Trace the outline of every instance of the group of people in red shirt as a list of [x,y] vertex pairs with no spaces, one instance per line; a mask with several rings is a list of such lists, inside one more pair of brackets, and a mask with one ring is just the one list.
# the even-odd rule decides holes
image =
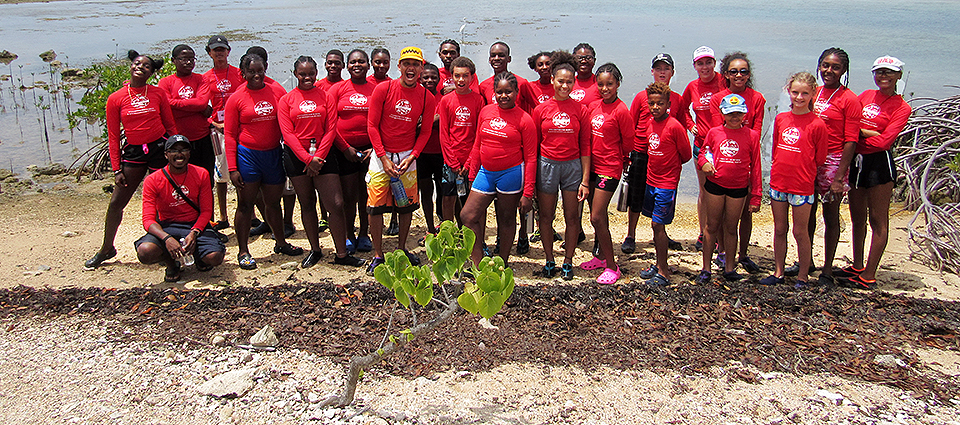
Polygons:
[[[570,51],[540,52],[527,59],[538,80],[528,81],[509,71],[510,47],[498,41],[488,49],[493,76],[480,83],[475,63],[461,55],[458,42],[445,39],[438,51],[442,68],[426,62],[419,47],[402,48],[396,64],[400,77],[390,80],[391,54],[384,49],[327,52],[324,62],[326,76],[319,78],[318,63],[308,55],[297,58],[292,69],[298,85],[289,92],[267,75],[267,52],[258,46],[248,49],[236,68],[228,64],[229,43],[218,34],[205,47],[215,66],[203,75],[193,73],[196,55],[188,45],[177,45],[171,55],[178,71],[153,86],[146,83],[163,62],[131,52],[131,81],[108,99],[107,112],[111,161],[117,184],[107,212],[103,245],[85,265],[93,268],[117,254],[113,242],[126,204],[149,171],[163,169],[144,180],[143,225],[148,234],[136,242],[138,257],[145,263],[166,262],[165,280],[179,280],[182,256],[193,253],[200,271],[220,264],[225,256],[220,230],[228,226],[225,202],[227,181],[237,188],[238,205],[234,220],[240,268],[257,268],[248,246],[256,205],[276,242],[274,252],[298,257],[304,250],[289,243],[292,191],[299,200],[302,223],[311,249],[300,264],[308,268],[322,259],[318,232],[329,226],[336,254],[333,263],[358,267],[367,263],[353,253],[374,251],[367,273],[383,263],[384,213],[394,213],[399,246],[416,266],[420,258],[406,249],[413,210],[423,207],[429,233],[437,232],[434,217],[461,222],[478,234],[471,261],[496,253],[507,260],[516,239],[518,253],[525,254],[539,236],[546,260],[538,275],[573,280],[575,246],[586,237],[581,228],[582,201],[589,202],[589,218],[595,230],[594,257],[578,266],[584,270],[602,270],[596,282],[611,285],[621,277],[609,228],[608,207],[619,186],[629,213],[627,234],[620,248],[625,254],[636,251],[636,226],[641,215],[651,218],[657,260],[639,275],[653,285],[670,285],[669,249],[678,249],[665,230],[673,219],[681,165],[695,157],[700,187],[698,205],[704,266],[695,281],[710,282],[712,262],[719,263],[724,280],[741,280],[737,265],[754,274],[761,269],[747,255],[752,213],[759,211],[763,183],[760,161],[760,133],[766,99],[752,88],[751,63],[742,52],[729,53],[718,64],[712,48],[696,48],[692,63],[699,76],[680,95],[669,88],[675,65],[670,54],[660,53],[652,59],[653,83],[635,97],[629,109],[618,95],[623,74],[613,62],[596,67],[595,49],[583,42]],[[798,287],[808,286],[816,205],[822,202],[825,221],[825,263],[816,284],[833,284],[835,276],[856,287],[875,288],[875,273],[886,242],[887,211],[896,172],[889,149],[911,111],[895,90],[903,63],[887,55],[876,60],[873,71],[878,88],[856,96],[840,81],[850,68],[846,52],[832,47],[822,54],[817,67],[824,86],[810,73],[793,74],[786,85],[793,109],[775,117],[770,189],[775,226],[775,271],[761,284],[778,284],[795,272]],[[835,270],[832,263],[839,235],[839,204],[849,189],[855,264]],[[498,240],[492,254],[483,241],[488,206],[495,203]],[[799,263],[785,267],[788,212],[792,210]],[[554,253],[554,220],[559,200],[564,217],[563,258],[559,265]],[[874,231],[868,258],[863,259],[867,216]],[[220,220],[213,222],[214,183],[220,206]],[[529,215],[536,206],[539,229],[531,229]],[[365,206],[358,229],[353,227],[359,207]]]

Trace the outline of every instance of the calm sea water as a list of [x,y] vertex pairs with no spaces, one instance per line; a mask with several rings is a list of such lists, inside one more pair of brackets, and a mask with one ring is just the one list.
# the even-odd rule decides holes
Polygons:
[[[536,76],[526,65],[526,57],[540,50],[567,49],[585,41],[597,49],[598,64],[614,61],[625,74],[620,96],[627,103],[651,81],[650,59],[660,51],[671,53],[678,63],[673,88],[679,92],[695,76],[690,55],[697,46],[708,44],[720,55],[737,49],[748,53],[754,65],[755,85],[775,107],[785,78],[794,71],[814,69],[821,50],[831,46],[843,47],[851,56],[850,87],[857,92],[874,87],[869,69],[875,57],[890,53],[907,63],[902,90],[908,97],[943,97],[958,92],[943,85],[960,84],[956,58],[960,43],[956,22],[960,21],[960,3],[952,1],[836,1],[781,2],[738,0],[655,2],[508,1],[460,2],[424,0],[410,2],[266,0],[262,2],[174,0],[91,1],[0,4],[0,48],[19,54],[20,58],[0,69],[0,74],[13,74],[9,81],[0,81],[0,166],[20,172],[28,165],[53,161],[69,163],[78,152],[86,149],[99,128],[70,131],[62,114],[74,108],[69,101],[49,102],[58,97],[40,90],[20,91],[20,85],[32,86],[34,81],[50,81],[49,68],[36,55],[52,48],[67,65],[82,67],[96,60],[131,49],[167,55],[172,46],[185,41],[201,54],[208,36],[225,32],[231,39],[233,63],[251,44],[267,47],[271,66],[268,73],[288,87],[292,86],[290,68],[294,58],[304,53],[319,58],[332,47],[345,50],[383,46],[394,52],[407,45],[422,46],[430,60],[437,61],[435,51],[441,39],[461,39],[463,54],[477,61],[481,79],[492,74],[486,63],[487,47],[500,39],[512,46],[512,71],[531,79]],[[683,192],[691,193],[696,184],[691,169],[685,171]],[[210,69],[210,60],[202,56],[196,70]],[[43,118],[51,146],[45,144]],[[36,105],[50,104],[49,111],[40,111]],[[72,92],[78,100],[83,91]]]

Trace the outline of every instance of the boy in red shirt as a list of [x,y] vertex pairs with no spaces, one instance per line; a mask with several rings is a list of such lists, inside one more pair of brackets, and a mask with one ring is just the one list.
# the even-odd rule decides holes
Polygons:
[[[436,209],[434,209],[433,200],[435,191],[440,195],[441,190],[443,166],[443,158],[439,135],[439,117],[435,115],[431,121],[424,120],[421,126],[432,126],[431,136],[417,160],[418,178],[418,185],[421,199],[426,200],[421,205],[427,227],[427,233],[437,234],[434,217],[434,211],[439,216],[440,220],[452,219],[443,215],[442,196],[437,196]],[[426,63],[420,77],[420,83],[431,95],[435,96],[437,103],[443,97],[438,91],[438,86],[440,79],[439,69],[434,64]],[[425,235],[418,242],[422,247],[425,242]]]
[[[142,217],[143,227],[148,233],[134,243],[139,260],[145,264],[153,264],[162,261],[166,263],[165,282],[175,282],[180,279],[181,268],[179,260],[185,255],[194,255],[197,271],[207,271],[223,262],[225,248],[209,223],[213,212],[212,189],[207,171],[200,167],[190,164],[191,142],[184,135],[173,135],[165,141],[165,156],[169,164],[163,169],[148,176],[144,180],[142,196],[143,200]],[[175,189],[171,182],[176,182],[179,190]]]
[[399,216],[398,248],[403,249],[414,266],[421,262],[417,256],[405,250],[413,211],[420,207],[417,183],[416,160],[432,134],[432,125],[422,125],[418,136],[416,132],[418,120],[427,123],[432,122],[435,112],[436,98],[418,83],[424,64],[422,50],[413,46],[402,49],[398,64],[400,78],[379,84],[370,98],[367,125],[368,133],[376,155],[371,160],[367,176],[368,210],[375,255],[367,271],[372,277],[375,267],[384,263],[382,242],[383,226],[383,213],[396,209]]
[[[493,70],[493,75],[479,84],[479,91],[488,105],[497,103],[494,96],[494,79],[497,74],[508,71],[508,65],[512,59],[510,55],[510,49],[508,45],[500,40],[491,45],[489,52],[489,63]],[[527,113],[531,113],[537,102],[527,80],[514,74],[517,79],[519,90],[517,101],[517,105]]]
[[669,86],[661,82],[655,82],[646,88],[647,103],[651,116],[647,126],[647,151],[649,158],[647,170],[647,181],[642,212],[644,216],[651,218],[657,260],[655,264],[639,273],[641,277],[648,279],[647,284],[660,286],[669,285],[670,270],[667,264],[668,238],[664,227],[673,221],[676,199],[676,191],[680,176],[682,164],[690,160],[692,155],[690,146],[684,126],[669,114],[671,92]]
[[205,48],[207,53],[213,61],[213,68],[207,72],[203,74],[203,83],[208,87],[210,94],[211,113],[209,120],[212,127],[210,136],[215,159],[215,174],[217,198],[219,209],[220,218],[214,225],[215,229],[222,230],[230,226],[227,214],[226,197],[229,174],[223,136],[224,106],[231,95],[245,83],[239,68],[229,65],[228,58],[231,49],[225,36],[215,35],[210,38]]
[[[453,61],[460,57],[460,45],[456,40],[450,39],[442,41],[437,52],[443,66],[439,70],[440,80],[438,86],[438,90],[443,96],[455,91],[456,86],[453,75]],[[479,93],[479,82],[478,78],[474,72],[469,88],[475,93]]]
[[452,72],[455,89],[453,93],[443,97],[438,104],[436,113],[440,119],[439,133],[444,162],[440,195],[443,197],[443,218],[454,217],[460,223],[460,210],[467,197],[467,193],[459,194],[457,181],[462,180],[465,186],[469,171],[468,160],[476,139],[478,114],[485,104],[483,97],[472,89],[472,81],[476,80],[474,63],[468,57],[459,57],[452,61]]

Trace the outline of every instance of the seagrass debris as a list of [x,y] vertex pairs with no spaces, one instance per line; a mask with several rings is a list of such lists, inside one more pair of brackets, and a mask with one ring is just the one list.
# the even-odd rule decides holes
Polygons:
[[960,274],[960,178],[957,173],[960,169],[960,94],[943,99],[917,98],[909,100],[914,106],[914,111],[895,143],[895,161],[900,173],[896,196],[903,201],[906,208],[916,210],[909,223],[909,234],[911,257],[918,258],[936,269]]

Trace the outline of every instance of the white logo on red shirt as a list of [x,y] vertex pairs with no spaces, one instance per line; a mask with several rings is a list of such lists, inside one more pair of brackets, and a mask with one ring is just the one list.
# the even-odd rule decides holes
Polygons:
[[705,106],[709,105],[711,99],[713,94],[712,92],[704,92],[706,93],[702,93],[699,100],[700,104]]
[[353,93],[349,98],[349,102],[354,105],[357,106],[361,106],[366,105],[367,101],[367,97],[365,95],[358,93]]
[[739,146],[737,142],[730,139],[726,139],[720,143],[719,148],[720,153],[724,156],[729,157],[735,157],[739,152]]
[[660,143],[660,139],[658,134],[654,133],[653,133],[649,135],[648,140],[649,144],[649,148],[656,150],[659,147]]
[[495,130],[502,130],[507,125],[506,121],[499,117],[494,117],[490,122],[490,127]]
[[800,131],[795,127],[790,127],[783,130],[781,134],[781,137],[784,142],[790,145],[792,145],[798,142],[800,138]]
[[814,104],[814,111],[819,117],[830,105],[830,103],[826,102],[828,101],[823,99],[818,99]]
[[231,92],[232,88],[232,85],[230,81],[226,79],[222,80],[221,80],[216,84],[217,88],[220,92],[225,93]]
[[410,102],[405,99],[401,99],[396,102],[395,110],[398,114],[402,115],[406,115],[410,113],[412,109]]
[[255,106],[254,109],[257,114],[261,116],[266,116],[272,114],[274,110],[274,108],[272,104],[266,101],[258,101]]
[[543,103],[550,99],[550,96],[549,96],[545,94],[541,94],[540,96],[539,94],[538,100],[537,98],[538,104]]
[[130,98],[130,103],[132,107],[139,109],[147,107],[149,104],[149,98],[142,94],[136,94]]
[[301,112],[306,113],[310,113],[316,110],[317,106],[315,102],[311,100],[304,100],[299,104],[299,108]]
[[597,114],[591,121],[591,123],[593,128],[598,130],[603,126],[604,122],[604,118],[603,114]]
[[[176,201],[182,201],[182,197],[179,195],[175,189],[171,189],[172,193],[171,192],[172,198]],[[184,185],[181,185],[180,188],[183,193],[189,197],[190,192],[188,187]],[[180,204],[180,202],[175,202],[175,204]]]
[[561,111],[553,116],[552,121],[553,125],[558,128],[565,128],[571,124],[571,120],[570,116],[566,113]]
[[181,99],[190,99],[194,97],[195,92],[193,88],[193,87],[185,85],[179,89],[178,94]]
[[465,122],[469,121],[471,115],[471,111],[465,106],[459,106],[455,112],[455,120],[461,122]]
[[585,97],[586,93],[584,89],[576,89],[571,92],[570,97],[571,98],[578,102],[582,101]]
[[862,116],[867,119],[871,119],[875,118],[879,115],[880,111],[880,106],[875,103],[872,103],[864,106],[862,112]]

